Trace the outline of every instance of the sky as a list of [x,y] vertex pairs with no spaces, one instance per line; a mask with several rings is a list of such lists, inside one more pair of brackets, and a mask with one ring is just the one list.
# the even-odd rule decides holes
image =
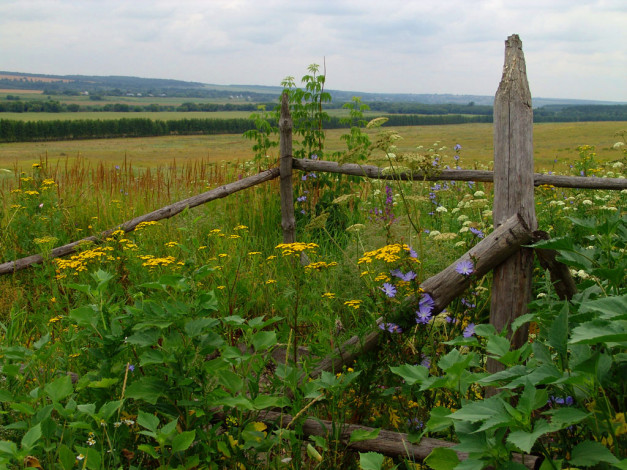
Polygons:
[[278,86],[287,75],[300,80],[310,63],[326,64],[326,89],[388,93],[436,93],[494,95],[502,74],[505,38],[516,33],[522,40],[531,92],[534,97],[627,101],[627,0],[221,0],[0,0],[0,70],[59,75],[117,75],[185,80],[224,85],[237,84]]

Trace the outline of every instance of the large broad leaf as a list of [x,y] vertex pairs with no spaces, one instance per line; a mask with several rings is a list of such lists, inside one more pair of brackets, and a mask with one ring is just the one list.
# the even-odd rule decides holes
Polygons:
[[425,458],[425,463],[434,470],[451,470],[457,466],[460,462],[456,452],[449,448],[440,447],[435,449]]
[[599,442],[591,441],[584,441],[577,445],[572,451],[570,465],[579,466],[591,466],[596,465],[602,462],[613,464],[620,462],[608,449]]
[[563,307],[559,314],[554,319],[549,328],[547,343],[557,351],[561,356],[566,356],[567,352],[568,330],[568,314],[569,312],[568,303],[564,303]]
[[193,442],[195,438],[195,430],[190,431],[186,431],[179,434],[175,436],[172,440],[172,452],[179,452],[187,450]]
[[533,248],[537,248],[557,250],[574,251],[574,243],[571,237],[560,237],[549,240],[541,240],[531,245]]
[[627,321],[623,320],[603,320],[599,319],[584,323],[573,329],[570,342],[573,344],[583,343],[584,344],[595,344],[603,342],[623,342],[627,341]]
[[70,311],[69,317],[76,322],[79,326],[96,328],[95,327],[99,321],[100,315],[97,309],[94,305],[86,305]]
[[41,423],[34,426],[27,431],[23,437],[21,441],[21,446],[25,449],[31,449],[35,444],[42,436]]
[[390,370],[394,373],[402,377],[408,385],[412,385],[416,383],[421,383],[427,379],[429,375],[429,370],[425,367],[421,365],[415,365],[405,364],[400,366],[394,367],[390,367]]
[[221,369],[223,370],[218,371],[218,379],[221,385],[222,385],[228,390],[234,393],[239,392],[243,387],[244,383],[241,377],[230,370],[226,369]]
[[448,374],[452,374],[457,375],[462,373],[460,372],[467,370],[476,357],[474,353],[463,354],[457,349],[453,349],[439,360],[437,364],[440,368]]
[[533,446],[539,437],[553,430],[550,424],[545,420],[538,420],[536,423],[532,432],[518,431],[513,431],[506,440],[523,452],[530,453]]
[[126,390],[126,397],[138,400],[143,400],[154,405],[160,397],[167,395],[167,385],[161,380],[157,378],[143,377],[128,386]]
[[277,341],[277,337],[275,331],[259,331],[253,336],[252,340],[252,344],[254,348],[257,352],[266,350],[271,347],[275,345]]
[[459,410],[451,414],[450,417],[456,420],[466,421],[471,423],[484,421],[492,417],[500,410],[504,411],[501,398],[497,396],[483,400],[469,403],[465,405]]
[[45,385],[44,390],[53,402],[58,402],[70,395],[73,391],[72,381],[70,376],[66,375],[49,383]]
[[570,426],[578,423],[590,416],[590,413],[586,413],[578,408],[566,407],[563,407],[555,409],[542,413],[546,415],[551,415],[551,421],[552,427],[556,430],[564,429]]
[[581,304],[579,308],[579,313],[598,312],[601,319],[613,319],[617,317],[623,318],[627,317],[627,293],[626,295],[611,297],[607,297],[594,300],[589,300]]
[[160,421],[158,417],[152,414],[139,410],[137,418],[137,423],[141,426],[156,434]]
[[218,319],[208,318],[198,318],[189,321],[186,323],[184,328],[186,335],[192,338],[202,334],[206,331],[218,325],[219,323]]
[[438,432],[448,428],[453,424],[453,420],[449,416],[453,413],[449,408],[441,407],[436,407],[431,410],[430,414],[430,418],[426,424],[426,428],[430,431],[434,432]]
[[253,401],[253,405],[255,410],[261,410],[269,408],[282,408],[290,405],[290,400],[286,397],[273,396],[263,395],[258,395]]
[[360,468],[363,470],[381,470],[383,465],[384,457],[383,455],[378,453],[372,452],[368,452],[366,453],[359,453],[360,459]]

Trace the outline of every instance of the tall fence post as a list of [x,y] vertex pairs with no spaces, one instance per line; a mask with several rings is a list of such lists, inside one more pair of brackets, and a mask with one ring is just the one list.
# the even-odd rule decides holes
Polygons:
[[282,94],[281,111],[279,120],[280,140],[280,190],[283,238],[284,243],[295,243],[295,221],[293,196],[292,175],[293,158],[292,151],[292,136],[293,122],[289,110],[287,91]]
[[[493,216],[495,228],[516,213],[520,214],[531,230],[535,230],[537,226],[534,197],[533,150],[533,113],[524,57],[521,40],[518,35],[511,35],[506,41],[503,75],[494,102],[494,197]],[[511,324],[515,318],[525,313],[527,304],[530,300],[532,267],[534,254],[532,249],[523,248],[494,269],[490,317],[490,323],[499,331]],[[517,347],[521,346],[527,338],[527,329],[521,328],[512,339],[512,343]],[[488,363],[488,369],[492,371],[499,369],[499,363]]]

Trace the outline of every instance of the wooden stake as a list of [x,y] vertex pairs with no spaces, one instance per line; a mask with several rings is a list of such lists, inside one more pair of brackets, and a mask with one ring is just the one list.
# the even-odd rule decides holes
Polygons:
[[[494,102],[494,197],[493,216],[495,228],[514,214],[519,213],[532,231],[537,228],[534,197],[533,150],[532,131],[533,115],[522,44],[518,35],[511,35],[506,42],[504,71]],[[531,277],[533,265],[533,250],[524,247],[494,269],[491,305],[490,322],[498,331],[508,327],[516,318],[525,313],[531,290]],[[514,347],[520,347],[527,339],[527,330],[523,326],[517,332],[512,341]],[[500,369],[500,364],[492,360],[487,368],[493,372]]]
[[293,124],[289,109],[287,91],[282,94],[281,113],[279,121],[280,139],[280,190],[282,219],[283,239],[284,243],[295,243],[295,222],[292,177],[292,134]]

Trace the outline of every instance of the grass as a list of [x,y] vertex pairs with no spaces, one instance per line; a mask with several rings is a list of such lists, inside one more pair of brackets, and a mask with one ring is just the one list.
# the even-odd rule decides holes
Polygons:
[[[216,162],[223,160],[243,161],[252,157],[249,141],[239,135],[221,135],[217,136],[187,136],[123,139],[0,144],[0,168],[25,168],[45,157],[54,162],[58,160],[73,159],[79,156],[89,162],[106,162],[119,165],[126,158],[136,168],[146,168],[169,164],[175,159],[179,161],[190,161],[201,158]],[[537,170],[554,170],[554,159],[558,159],[558,167],[578,157],[577,147],[584,144],[596,146],[599,162],[611,161],[619,158],[619,152],[611,148],[617,139],[614,134],[625,127],[624,122],[586,122],[582,123],[544,123],[534,125],[534,157]],[[450,149],[456,144],[462,145],[465,160],[469,166],[476,164],[489,165],[493,159],[492,124],[463,124],[459,125],[401,127],[397,128],[403,139],[397,142],[400,151],[414,152],[419,144],[427,148],[437,141]],[[347,130],[332,130],[327,132],[327,153],[341,150],[344,144],[340,138]],[[174,113],[180,118],[182,113]]]

